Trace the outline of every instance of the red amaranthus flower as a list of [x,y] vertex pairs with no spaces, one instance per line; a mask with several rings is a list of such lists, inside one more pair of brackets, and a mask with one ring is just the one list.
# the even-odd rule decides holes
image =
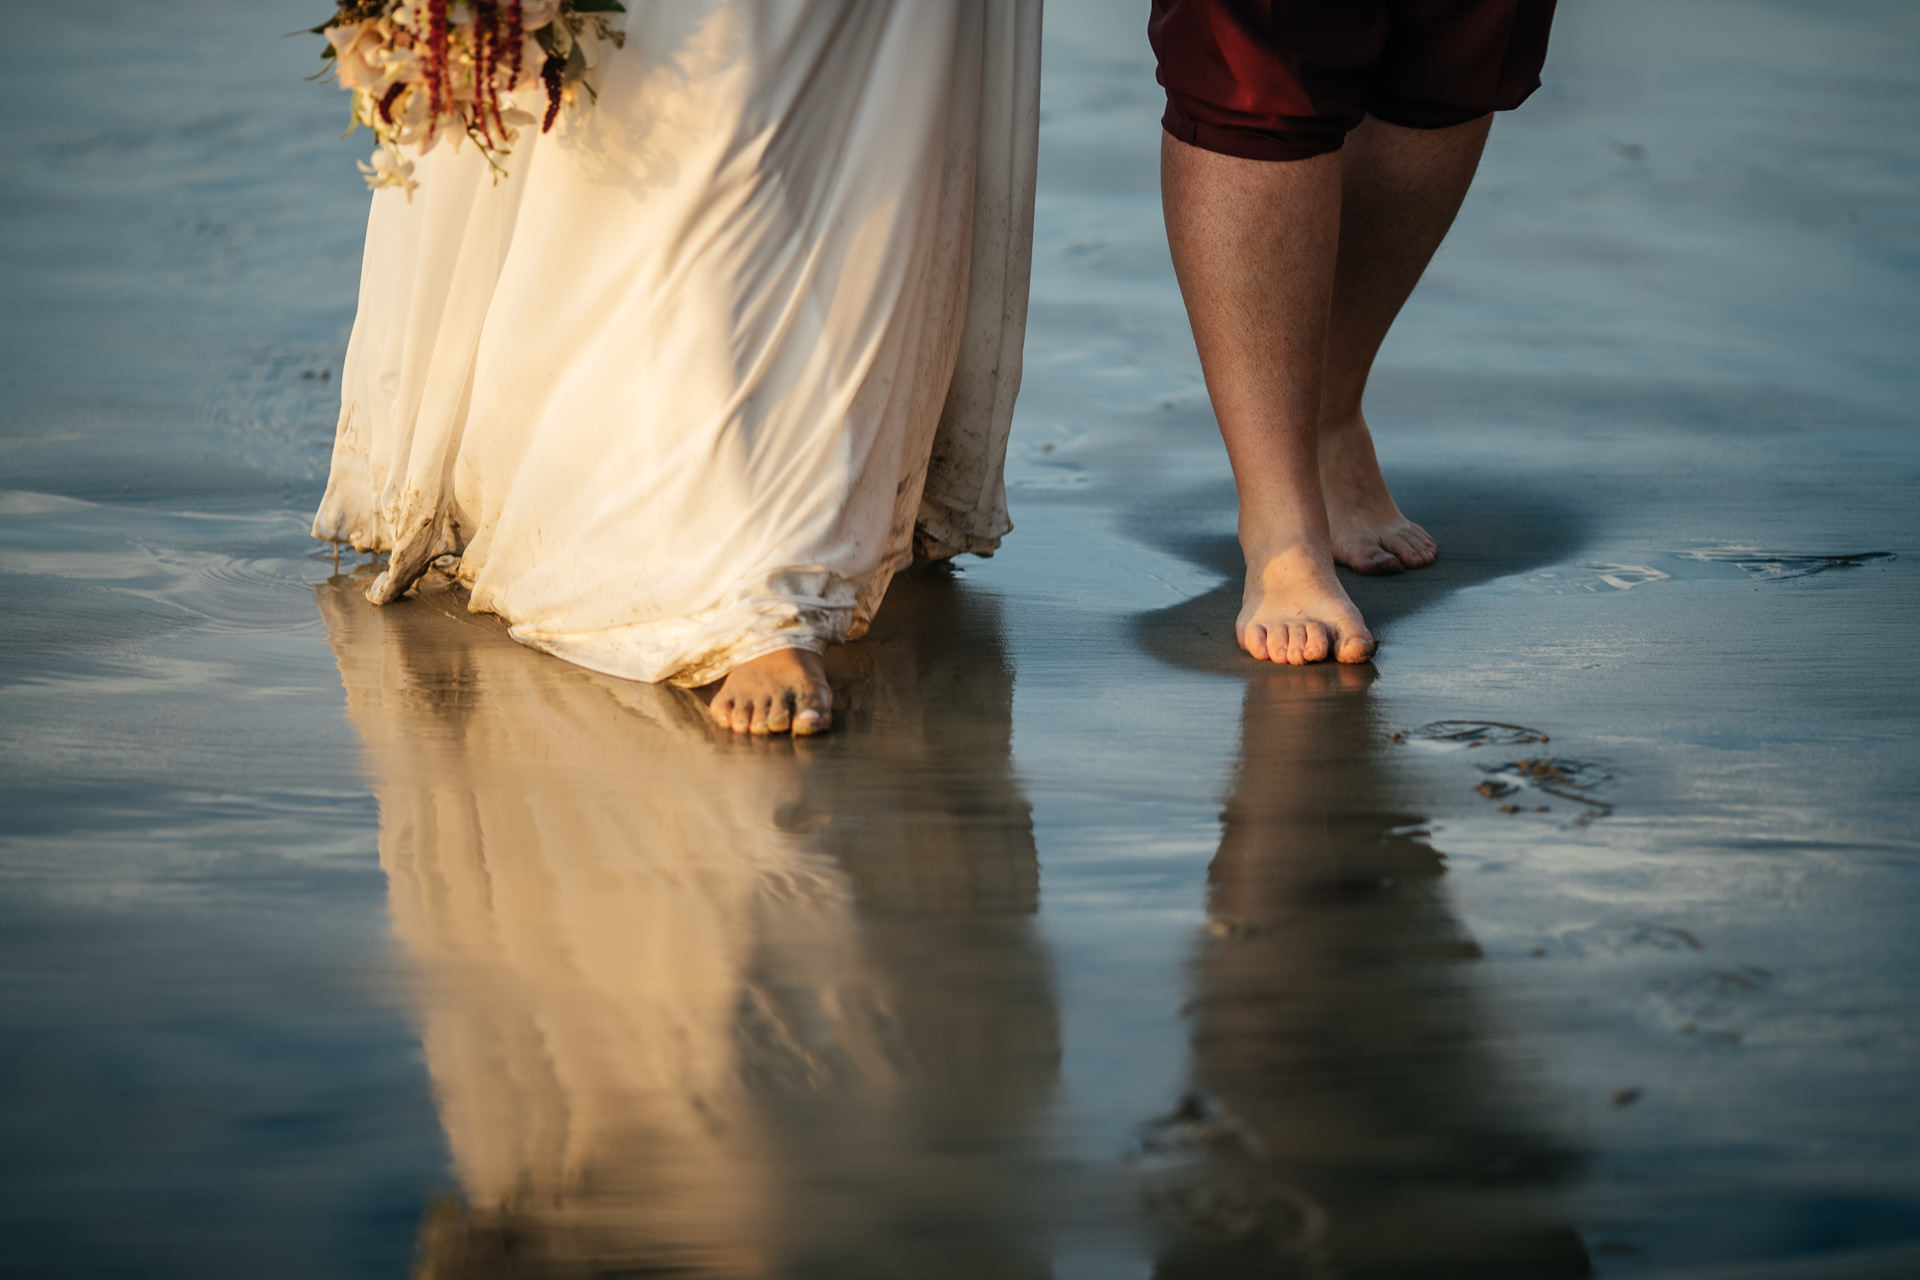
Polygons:
[[509,0],[507,22],[507,30],[511,36],[509,49],[508,82],[517,86],[521,77],[524,46],[524,18],[522,0]]
[[450,80],[449,71],[449,45],[448,0],[429,0],[426,46],[425,70],[429,93],[429,139],[433,134],[439,119],[448,106]]
[[[531,5],[525,0],[334,0],[335,14],[313,30],[327,37],[327,74],[353,95],[355,124],[370,127],[381,143],[372,163],[361,166],[371,185],[414,189],[413,162],[404,148],[430,149],[443,126],[472,140],[497,177],[520,128],[539,120],[541,131],[549,131],[580,90],[593,95],[582,40],[596,40],[618,47],[624,42],[611,17],[624,9],[618,0],[560,0]],[[530,69],[526,44],[533,39],[540,47],[540,61]],[[514,95],[538,93],[544,98],[544,112]],[[529,7],[540,13],[535,27],[527,27]]]

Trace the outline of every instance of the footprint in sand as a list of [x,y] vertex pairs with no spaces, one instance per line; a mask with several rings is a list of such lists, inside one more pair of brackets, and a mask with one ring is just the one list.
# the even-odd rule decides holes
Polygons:
[[1714,577],[1723,565],[1729,577],[1736,573],[1755,579],[1771,581],[1805,577],[1838,569],[1858,568],[1874,562],[1893,560],[1895,553],[1878,551],[1838,554],[1809,554],[1769,551],[1741,544],[1668,552],[1671,559],[1689,567],[1671,572],[1646,564],[1619,562],[1595,562],[1538,572],[1525,580],[1528,585],[1560,595],[1577,592],[1598,593],[1631,590],[1640,586],[1683,578]]
[[1742,1031],[1729,1024],[1743,1016],[1772,983],[1773,973],[1758,966],[1747,965],[1728,968],[1714,968],[1656,982],[1649,999],[1656,1016],[1668,1027],[1685,1035],[1698,1035],[1711,1042],[1737,1044],[1744,1038]]
[[1528,585],[1562,595],[1577,592],[1599,593],[1606,591],[1626,591],[1649,583],[1670,580],[1673,575],[1649,565],[1628,563],[1593,562],[1561,569],[1545,570],[1532,575],[1525,580]]
[[1469,746],[1501,745],[1512,746],[1548,742],[1548,736],[1540,731],[1512,723],[1471,720],[1443,720],[1429,723],[1409,732],[1399,732],[1389,735],[1393,741],[1400,742],[1411,740]]
[[[1530,790],[1579,804],[1579,822],[1583,824],[1612,813],[1613,804],[1593,794],[1613,777],[1595,764],[1567,758],[1541,755],[1480,766],[1485,777],[1473,789],[1485,799],[1505,801]],[[1400,744],[1414,741],[1473,749],[1491,745],[1512,747],[1547,743],[1547,733],[1514,723],[1462,719],[1435,721],[1413,730],[1389,733],[1389,740]],[[1501,813],[1549,812],[1547,805],[1514,802],[1500,805]]]
[[1621,563],[1594,563],[1582,566],[1591,572],[1604,585],[1616,590],[1624,591],[1653,582],[1670,580],[1672,575],[1648,565]]
[[1756,965],[1728,966],[1709,960],[1702,939],[1683,927],[1629,920],[1598,923],[1559,930],[1555,937],[1559,951],[1575,959],[1608,957],[1629,962],[1659,953],[1671,958],[1658,962],[1663,971],[1640,990],[1641,1010],[1668,1030],[1717,1044],[1740,1044],[1745,1034],[1736,1023],[1751,1016],[1774,982],[1773,972]]
[[1530,789],[1586,806],[1585,818],[1604,816],[1612,811],[1612,805],[1592,793],[1611,780],[1611,775],[1592,764],[1567,758],[1542,756],[1483,766],[1481,771],[1490,776],[1475,789],[1488,798],[1502,798]]
[[1705,949],[1701,940],[1688,929],[1640,921],[1622,921],[1601,923],[1562,930],[1556,936],[1559,945],[1570,956],[1581,957],[1594,953],[1622,956],[1650,951],[1675,952],[1687,951],[1699,952]]
[[1763,580],[1780,580],[1810,576],[1831,570],[1857,568],[1876,561],[1894,560],[1894,553],[1877,551],[1845,554],[1806,554],[1771,552],[1742,545],[1671,552],[1675,558],[1698,563],[1731,565],[1750,577]]

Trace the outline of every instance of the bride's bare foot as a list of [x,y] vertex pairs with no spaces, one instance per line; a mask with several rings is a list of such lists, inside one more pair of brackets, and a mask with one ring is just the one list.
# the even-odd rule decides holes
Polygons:
[[1325,551],[1295,544],[1276,554],[1248,553],[1248,569],[1242,608],[1236,623],[1236,635],[1241,647],[1255,658],[1300,666],[1332,658],[1343,663],[1363,663],[1372,656],[1376,644],[1362,617],[1345,592]]
[[1351,417],[1322,425],[1319,443],[1321,483],[1328,514],[1334,560],[1359,573],[1378,575],[1394,574],[1432,564],[1437,559],[1437,543],[1426,530],[1406,518],[1395,503],[1382,476],[1365,420],[1356,411]]
[[710,703],[709,712],[716,724],[739,733],[813,735],[830,728],[832,696],[820,656],[808,650],[782,649],[745,662],[731,670]]

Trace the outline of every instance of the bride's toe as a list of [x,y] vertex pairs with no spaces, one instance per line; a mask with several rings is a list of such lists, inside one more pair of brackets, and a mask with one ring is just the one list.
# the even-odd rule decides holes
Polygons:
[[806,736],[824,732],[831,727],[830,694],[824,689],[807,691],[796,700],[796,708],[792,721],[791,731],[797,736]]
[[773,700],[765,716],[764,727],[756,723],[756,732],[779,733],[789,732],[793,726],[792,699],[785,693]]

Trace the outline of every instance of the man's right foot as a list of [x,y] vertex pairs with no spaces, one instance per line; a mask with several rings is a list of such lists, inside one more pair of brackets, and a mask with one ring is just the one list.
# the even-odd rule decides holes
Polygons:
[[1376,649],[1374,638],[1338,580],[1329,555],[1296,544],[1276,554],[1247,554],[1248,568],[1242,608],[1236,623],[1236,636],[1241,647],[1256,659],[1301,666],[1330,659],[1345,663],[1365,663]]
[[1406,518],[1393,500],[1380,469],[1365,419],[1356,412],[1347,420],[1322,426],[1319,441],[1320,471],[1334,559],[1354,571],[1372,575],[1387,575],[1424,567],[1437,560],[1437,543],[1425,529]]

